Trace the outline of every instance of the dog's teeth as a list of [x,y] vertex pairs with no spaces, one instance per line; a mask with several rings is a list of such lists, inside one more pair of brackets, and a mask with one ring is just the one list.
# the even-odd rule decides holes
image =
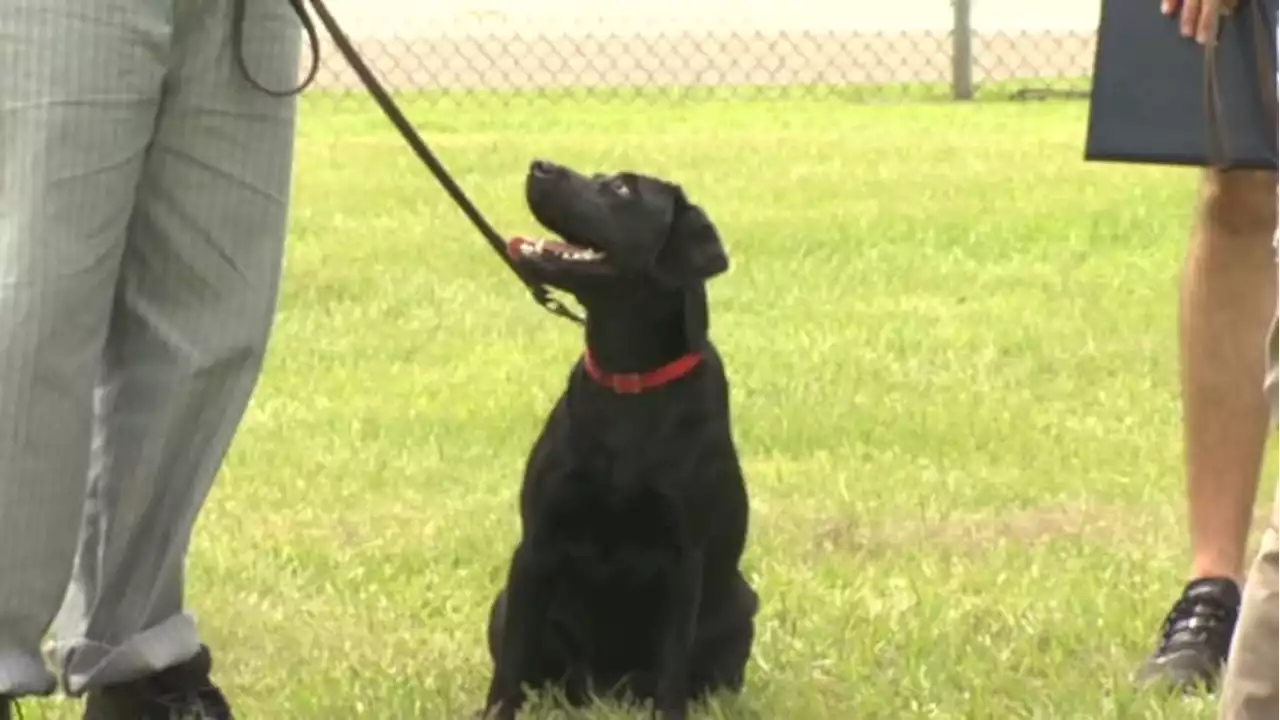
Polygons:
[[559,252],[558,255],[562,260],[570,262],[587,262],[599,260],[605,256],[602,252],[587,248],[578,248],[576,249],[566,249]]
[[546,238],[538,238],[534,244],[533,248],[535,253],[541,254],[544,250],[546,242]]
[[582,249],[573,252],[567,255],[568,259],[576,261],[593,261],[603,257],[603,254],[597,251],[590,249]]

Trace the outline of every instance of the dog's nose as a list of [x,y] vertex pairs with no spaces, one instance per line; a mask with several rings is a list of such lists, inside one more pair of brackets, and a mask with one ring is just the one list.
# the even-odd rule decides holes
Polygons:
[[531,163],[530,170],[531,174],[541,177],[547,177],[554,174],[556,167],[553,163],[542,160],[535,160]]

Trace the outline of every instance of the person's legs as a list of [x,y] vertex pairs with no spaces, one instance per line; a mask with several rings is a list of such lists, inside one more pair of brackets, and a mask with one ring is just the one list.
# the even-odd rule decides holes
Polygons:
[[[1229,661],[1224,675],[1219,710],[1221,720],[1273,720],[1280,716],[1280,614],[1280,510],[1280,491],[1272,509],[1272,521],[1263,537],[1260,549],[1246,580],[1240,617],[1232,643]],[[1280,328],[1274,324],[1269,342],[1270,370],[1267,383],[1267,394],[1273,404],[1273,411],[1280,400],[1277,396],[1280,367]]]
[[1264,358],[1257,350],[1259,338],[1264,337],[1276,309],[1276,276],[1270,242],[1276,226],[1276,173],[1251,171],[1207,172],[1182,282],[1180,335],[1188,502],[1193,556],[1190,582],[1168,616],[1159,647],[1139,672],[1140,681],[1164,680],[1179,686],[1211,685],[1226,658],[1240,598],[1238,586],[1267,435],[1268,405],[1256,382],[1265,373]]
[[[159,672],[186,664],[208,665],[193,620],[184,607],[184,565],[192,529],[259,376],[274,311],[285,237],[293,152],[295,101],[269,96],[252,87],[238,70],[231,45],[232,1],[177,2],[171,70],[129,230],[115,310],[95,398],[97,425],[82,539],[68,598],[56,625],[56,654],[69,693],[89,692],[90,717],[130,717],[129,703],[153,701],[155,678],[181,675]],[[244,53],[253,76],[268,87],[289,88],[297,83],[299,23],[286,2],[247,0]]]
[[156,4],[127,0],[5,0],[0,3],[0,523],[0,697],[52,693],[57,683],[43,662],[39,646],[64,597],[76,550],[76,528],[82,512],[91,441],[92,399],[135,191],[154,124],[168,42],[169,18]]

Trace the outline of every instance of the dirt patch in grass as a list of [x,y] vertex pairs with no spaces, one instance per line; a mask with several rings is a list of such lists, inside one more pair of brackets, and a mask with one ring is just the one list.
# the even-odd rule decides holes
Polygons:
[[1140,524],[1149,520],[1137,518],[1132,510],[1118,507],[1075,505],[1053,505],[1018,511],[998,516],[973,513],[958,514],[932,521],[864,524],[855,519],[833,519],[821,525],[815,537],[816,549],[823,552],[837,552],[876,556],[886,555],[924,546],[962,554],[983,553],[1003,544],[1031,545],[1067,538],[1087,538],[1094,542],[1110,542],[1133,534],[1135,520]]
[[[878,557],[926,546],[961,554],[979,554],[1005,544],[1033,545],[1061,539],[1081,539],[1096,544],[1131,543],[1153,523],[1177,523],[1178,529],[1186,525],[1182,517],[1171,517],[1164,513],[1143,513],[1127,507],[1083,504],[1064,504],[1038,507],[996,516],[974,513],[965,513],[931,521],[888,523],[865,523],[857,519],[833,518],[819,524],[814,539],[814,549],[823,553],[837,552]],[[1250,537],[1249,558],[1257,546],[1257,539],[1270,520],[1271,506],[1264,503],[1255,513]]]

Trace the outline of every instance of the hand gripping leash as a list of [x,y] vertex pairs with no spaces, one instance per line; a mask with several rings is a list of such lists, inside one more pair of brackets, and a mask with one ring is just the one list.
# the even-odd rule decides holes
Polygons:
[[298,86],[285,90],[266,88],[253,77],[246,64],[243,46],[243,32],[246,19],[245,0],[233,0],[232,42],[237,63],[242,74],[257,89],[275,97],[286,97],[299,94],[314,81],[320,68],[319,33],[304,3],[308,1],[335,44],[364,86],[416,155],[429,169],[439,183],[498,255],[529,290],[535,301],[546,310],[558,316],[579,324],[584,323],[584,319],[552,295],[547,287],[529,279],[508,255],[507,244],[459,186],[412,125],[360,55],[322,0],[287,0],[304,28],[310,48],[310,65],[306,76]]

